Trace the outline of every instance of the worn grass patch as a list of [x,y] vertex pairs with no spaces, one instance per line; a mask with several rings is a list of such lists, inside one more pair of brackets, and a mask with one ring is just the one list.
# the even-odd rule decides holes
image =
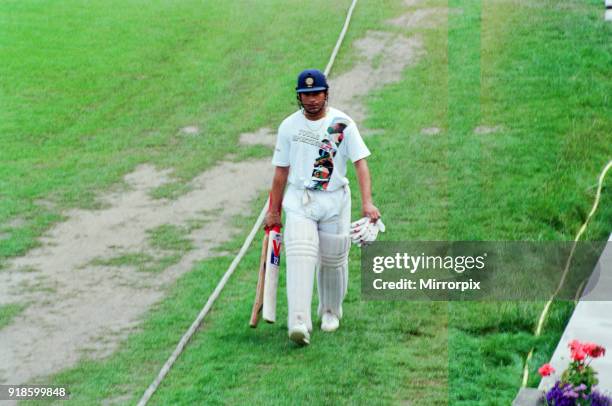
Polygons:
[[206,221],[194,219],[185,227],[168,224],[159,226],[147,231],[148,237],[148,243],[152,250],[151,252],[125,252],[109,258],[98,258],[91,263],[95,266],[104,266],[121,267],[125,266],[132,267],[139,271],[155,273],[163,271],[170,266],[175,264],[189,251],[193,249],[193,242],[185,236],[194,228],[199,228]]
[[0,329],[1,329],[10,323],[12,319],[21,313],[27,306],[24,304],[11,303],[11,304],[0,305]]
[[160,226],[148,231],[149,237],[148,239],[151,246],[158,249],[170,251],[176,251],[185,252],[191,250],[193,247],[192,241],[184,236],[189,231],[185,228],[169,224]]

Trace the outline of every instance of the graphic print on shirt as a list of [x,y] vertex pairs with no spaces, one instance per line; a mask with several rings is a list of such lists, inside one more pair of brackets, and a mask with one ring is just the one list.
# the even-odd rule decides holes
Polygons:
[[329,185],[334,168],[333,158],[335,157],[339,147],[344,138],[344,131],[349,124],[349,120],[339,117],[335,117],[328,128],[326,134],[320,142],[319,149],[319,156],[315,161],[310,183],[307,189],[318,190],[327,190]]

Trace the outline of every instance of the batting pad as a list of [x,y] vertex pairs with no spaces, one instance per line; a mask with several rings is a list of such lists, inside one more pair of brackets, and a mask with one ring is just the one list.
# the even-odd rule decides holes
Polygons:
[[311,308],[315,270],[318,260],[319,238],[316,223],[312,221],[302,219],[293,221],[288,220],[285,229],[285,243],[287,278],[288,320],[288,328],[290,329],[299,323],[304,323],[310,332],[312,331]]
[[319,242],[321,259],[320,266],[317,273],[317,278],[319,299],[318,314],[321,317],[324,313],[328,311],[334,314],[340,319],[342,318],[342,303],[346,294],[348,286],[348,257],[350,246],[350,237],[347,235],[341,235],[319,232]]

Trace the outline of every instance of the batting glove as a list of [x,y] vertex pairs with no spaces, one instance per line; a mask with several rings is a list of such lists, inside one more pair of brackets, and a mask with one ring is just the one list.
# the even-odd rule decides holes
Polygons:
[[385,232],[385,226],[381,219],[378,219],[376,223],[373,223],[369,217],[364,217],[351,224],[350,236],[352,243],[360,247],[376,240],[379,232]]

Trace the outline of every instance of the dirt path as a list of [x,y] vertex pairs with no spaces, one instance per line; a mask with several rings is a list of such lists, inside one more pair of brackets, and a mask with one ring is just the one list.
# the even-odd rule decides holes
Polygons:
[[[169,175],[145,164],[124,178],[131,190],[120,193],[106,195],[101,198],[110,204],[108,208],[94,211],[74,210],[67,213],[68,220],[55,226],[42,240],[43,246],[12,262],[10,272],[0,274],[0,302],[30,302],[29,306],[14,322],[0,331],[0,363],[2,382],[26,382],[37,375],[46,375],[76,362],[85,350],[89,356],[106,356],[136,323],[143,312],[162,297],[164,287],[184,272],[190,270],[196,261],[211,255],[211,250],[231,238],[232,218],[247,211],[251,202],[271,181],[269,163],[264,161],[249,161],[240,163],[224,163],[194,179],[191,185],[194,190],[173,201],[152,199],[148,194],[152,189],[169,181]],[[191,219],[204,223],[203,227],[191,233],[190,237],[198,248],[186,254],[179,263],[160,273],[138,271],[134,266],[98,266],[95,259],[112,258],[125,253],[155,253],[149,242],[147,230],[167,224],[184,225]],[[226,182],[234,175],[251,187],[229,188]]]
[[[224,162],[194,178],[189,192],[175,200],[155,200],[148,195],[151,190],[172,180],[170,173],[145,164],[124,177],[129,189],[100,196],[107,208],[99,210],[73,210],[65,213],[67,220],[57,225],[41,238],[42,246],[10,262],[6,271],[0,273],[0,304],[27,303],[27,308],[0,331],[0,383],[27,383],[38,377],[51,374],[74,365],[82,358],[101,357],[111,354],[128,333],[136,328],[147,310],[164,296],[165,288],[200,260],[215,255],[214,249],[233,237],[232,220],[237,215],[246,214],[254,198],[269,186],[272,172],[268,159],[236,163]],[[404,69],[417,61],[424,52],[420,37],[376,31],[370,31],[354,44],[359,54],[354,68],[331,81],[331,104],[343,110],[360,122],[365,118],[364,96],[384,85],[400,80]],[[190,226],[188,236],[195,248],[187,253],[175,264],[159,272],[145,272],[132,265],[113,265],[107,260],[130,253],[145,254],[154,259],[160,259],[160,253],[151,245],[149,234],[152,229],[163,225]],[[429,27],[440,19],[437,13],[421,10],[415,19],[415,9],[388,23],[401,24],[410,30],[412,24]],[[264,128],[241,137],[241,143],[273,145],[275,134],[269,129]],[[227,187],[230,182],[241,187]]]

